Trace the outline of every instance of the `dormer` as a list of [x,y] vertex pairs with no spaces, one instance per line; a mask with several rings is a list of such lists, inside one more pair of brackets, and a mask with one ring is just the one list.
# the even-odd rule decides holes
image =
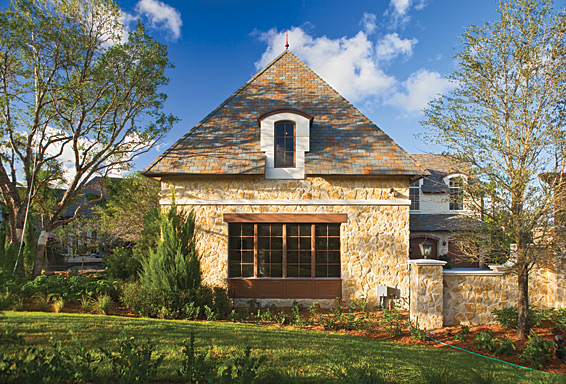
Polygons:
[[260,141],[261,151],[265,153],[265,179],[304,179],[305,171],[305,152],[308,152],[310,148],[310,128],[312,124],[313,117],[304,112],[294,109],[275,109],[264,114],[257,118],[260,128]]

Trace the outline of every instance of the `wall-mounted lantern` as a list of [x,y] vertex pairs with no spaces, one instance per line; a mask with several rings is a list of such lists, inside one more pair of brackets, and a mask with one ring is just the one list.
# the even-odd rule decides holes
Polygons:
[[433,244],[427,239],[425,239],[425,241],[419,244],[420,250],[422,255],[426,260],[430,255],[431,257],[432,250],[432,246]]

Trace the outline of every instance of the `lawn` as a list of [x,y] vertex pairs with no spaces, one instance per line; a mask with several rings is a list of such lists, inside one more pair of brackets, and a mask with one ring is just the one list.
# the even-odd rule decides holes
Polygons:
[[[37,312],[5,312],[0,318],[1,328],[10,327],[24,337],[28,345],[47,346],[50,336],[71,345],[71,330],[88,347],[97,348],[110,346],[122,331],[140,341],[147,341],[154,346],[154,351],[165,356],[164,363],[159,367],[157,381],[179,382],[176,372],[181,362],[181,345],[189,336],[191,331],[195,331],[197,348],[214,347],[213,352],[221,357],[241,353],[247,345],[252,348],[252,356],[266,355],[266,360],[260,369],[260,377],[268,372],[278,372],[301,383],[320,383],[359,382],[353,378],[371,367],[382,371],[389,380],[401,383],[434,382],[481,382],[494,375],[497,383],[510,383],[555,382],[558,376],[520,368],[462,352],[360,337],[337,333],[307,331],[295,329],[223,322],[199,322],[130,318],[108,316],[61,314]],[[448,381],[435,381],[434,375],[445,377]]]

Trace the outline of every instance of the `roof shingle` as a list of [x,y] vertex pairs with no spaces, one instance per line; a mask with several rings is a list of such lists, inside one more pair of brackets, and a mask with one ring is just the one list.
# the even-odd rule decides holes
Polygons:
[[264,174],[265,156],[260,150],[260,131],[257,119],[261,115],[274,109],[284,108],[297,109],[314,116],[310,136],[310,151],[305,154],[305,175],[423,175],[428,173],[387,135],[290,52],[286,50],[167,150],[143,172],[147,176],[205,174]]

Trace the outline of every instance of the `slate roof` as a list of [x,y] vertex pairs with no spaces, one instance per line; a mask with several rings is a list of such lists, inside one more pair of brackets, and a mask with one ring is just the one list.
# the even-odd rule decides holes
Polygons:
[[411,213],[409,220],[411,232],[440,231],[457,231],[466,229],[467,225],[464,221],[464,217],[460,214],[415,214]]
[[424,178],[421,189],[423,193],[449,193],[449,186],[442,180],[448,175],[456,173],[467,173],[462,165],[460,165],[452,158],[450,156],[438,154],[412,154],[411,156],[427,170],[431,174]]
[[292,53],[286,50],[219,106],[143,171],[146,176],[221,174],[264,174],[265,156],[260,150],[260,131],[257,117],[274,109],[287,108],[298,109],[314,117],[310,135],[310,151],[305,154],[305,175],[424,175],[428,173],[387,135],[311,70]]

